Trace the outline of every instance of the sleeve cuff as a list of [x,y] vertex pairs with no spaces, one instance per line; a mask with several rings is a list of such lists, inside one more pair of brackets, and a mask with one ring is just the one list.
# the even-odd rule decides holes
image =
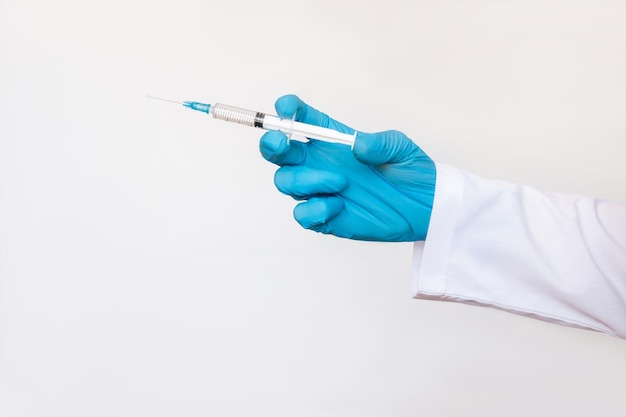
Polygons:
[[463,177],[457,169],[444,164],[436,163],[437,175],[434,201],[426,241],[414,242],[413,270],[412,293],[415,298],[442,299],[446,291],[446,279],[448,275],[448,267],[451,262],[451,247],[457,223],[459,210],[462,200],[464,186]]

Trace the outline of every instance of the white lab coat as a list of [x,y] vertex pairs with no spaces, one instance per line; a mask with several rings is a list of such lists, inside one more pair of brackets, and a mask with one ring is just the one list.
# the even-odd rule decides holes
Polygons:
[[446,300],[494,307],[556,323],[596,330],[626,338],[626,204],[579,196],[545,193],[526,186],[481,178],[442,164],[437,164],[437,183],[433,211],[426,241],[415,243],[413,289],[416,298]]

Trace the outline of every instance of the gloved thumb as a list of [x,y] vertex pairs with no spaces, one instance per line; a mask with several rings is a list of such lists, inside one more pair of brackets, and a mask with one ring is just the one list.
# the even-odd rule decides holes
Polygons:
[[421,150],[414,142],[401,132],[393,130],[376,133],[358,133],[353,148],[353,152],[356,159],[365,164],[374,166],[385,164],[400,163],[417,157],[424,153]]

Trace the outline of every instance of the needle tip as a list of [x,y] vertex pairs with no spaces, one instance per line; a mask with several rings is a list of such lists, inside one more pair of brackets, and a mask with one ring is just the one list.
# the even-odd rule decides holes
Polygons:
[[146,96],[144,97],[148,98],[162,101],[169,102],[177,104],[182,104],[182,102],[168,99],[152,96],[150,94],[146,94]]

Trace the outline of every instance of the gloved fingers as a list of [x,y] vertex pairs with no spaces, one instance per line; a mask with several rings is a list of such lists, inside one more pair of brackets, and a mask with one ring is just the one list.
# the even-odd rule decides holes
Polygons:
[[377,165],[398,163],[417,158],[421,156],[426,156],[423,152],[414,142],[401,132],[392,130],[378,133],[359,133],[356,138],[353,149],[354,156],[360,161],[369,165]]
[[313,169],[306,167],[298,167],[284,166],[275,173],[274,181],[278,190],[297,199],[305,199],[314,196],[329,194],[335,194],[344,190],[348,184],[348,180],[343,174],[333,171]]
[[291,119],[295,113],[297,121],[332,129],[344,133],[353,134],[355,130],[331,118],[324,113],[308,105],[296,95],[286,95],[279,98],[275,103],[275,107],[279,117]]
[[320,197],[312,198],[305,202],[298,204],[294,209],[294,218],[302,227],[324,233],[331,233],[327,223],[339,214],[344,209],[344,204],[341,198],[332,196],[330,197]]
[[296,141],[288,141],[286,135],[279,131],[267,131],[261,138],[259,146],[262,156],[268,161],[281,166],[286,165],[298,165],[305,161],[307,149],[304,143]]

